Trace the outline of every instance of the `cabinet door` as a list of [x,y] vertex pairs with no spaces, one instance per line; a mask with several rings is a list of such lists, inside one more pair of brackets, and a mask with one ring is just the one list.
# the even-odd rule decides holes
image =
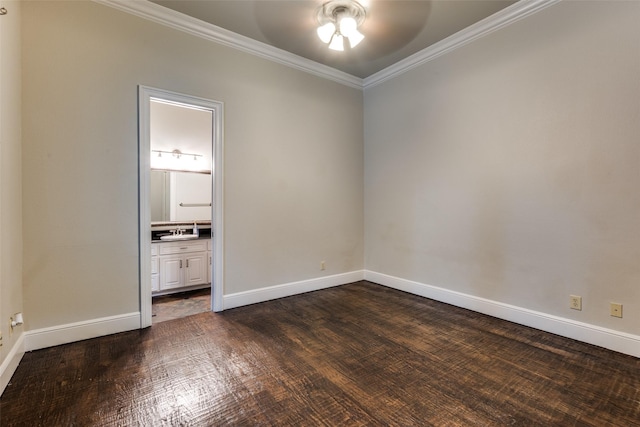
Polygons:
[[154,274],[152,275],[151,276],[151,286],[152,292],[156,292],[160,290],[159,277],[159,275],[158,274]]
[[176,288],[184,286],[184,262],[183,257],[179,255],[180,256],[160,256],[160,290]]
[[159,291],[159,260],[158,256],[152,256],[151,259],[151,286],[152,292],[156,292]]
[[159,261],[157,256],[152,256],[151,259],[151,274],[154,275],[159,273]]
[[210,251],[208,251],[208,256],[207,275],[207,283],[212,283],[212,264],[213,266],[212,259],[212,252]]
[[184,285],[189,286],[203,284],[207,283],[207,276],[206,269],[208,264],[207,259],[206,252],[197,252],[199,253],[186,254],[184,255],[185,261],[185,278]]

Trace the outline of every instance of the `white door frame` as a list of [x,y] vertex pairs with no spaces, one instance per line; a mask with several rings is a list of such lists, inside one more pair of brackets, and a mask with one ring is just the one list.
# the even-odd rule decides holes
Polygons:
[[224,267],[223,186],[223,122],[223,103],[219,102],[140,85],[138,89],[139,143],[139,237],[140,328],[144,328],[152,325],[151,255],[151,223],[150,190],[150,102],[152,98],[203,108],[211,111],[213,119],[213,149],[212,176],[213,180],[212,191],[212,241],[213,245],[212,266],[212,311],[223,311]]

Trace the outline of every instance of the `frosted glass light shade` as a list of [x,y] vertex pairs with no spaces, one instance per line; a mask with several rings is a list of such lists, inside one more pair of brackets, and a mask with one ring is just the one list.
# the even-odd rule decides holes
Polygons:
[[320,39],[325,43],[329,43],[336,29],[335,25],[330,22],[326,24],[317,28],[317,33]]
[[343,36],[350,37],[354,33],[352,32],[357,32],[357,24],[355,20],[351,17],[345,17],[341,19],[339,24],[340,32]]
[[356,46],[364,39],[364,35],[361,34],[357,29],[357,24],[355,19],[351,17],[346,17],[340,20],[340,33],[349,39],[349,43],[352,48]]
[[350,47],[353,48],[359,44],[364,38],[364,37],[365,36],[358,31],[356,30],[350,34],[348,38],[350,43]]
[[344,45],[343,36],[339,34],[335,34],[329,46],[330,49],[338,51],[343,51],[344,49]]

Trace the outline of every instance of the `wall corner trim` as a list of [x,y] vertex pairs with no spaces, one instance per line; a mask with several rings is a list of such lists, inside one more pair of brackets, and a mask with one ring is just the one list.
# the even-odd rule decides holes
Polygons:
[[149,1],[111,0],[92,0],[95,2],[166,26],[186,33],[278,63],[357,89],[362,89],[362,79],[344,72],[247,37],[167,8]]
[[300,281],[283,284],[242,292],[226,295],[224,297],[224,309],[228,309],[267,301],[327,288],[331,287],[338,286],[363,280],[364,276],[364,272],[360,270],[351,272]]
[[376,272],[365,270],[364,279],[382,285],[449,304],[548,332],[636,357],[640,357],[640,336],[613,330],[544,313],[442,288],[396,277]]
[[363,84],[364,89],[370,88],[404,73],[412,69],[472,42],[489,34],[538,12],[557,3],[562,0],[521,0],[507,7],[484,19],[402,60],[364,79]]
[[22,332],[0,366],[0,395],[2,394],[9,383],[12,376],[15,372],[25,352],[24,345],[25,332]]
[[91,0],[97,3],[110,7],[225,46],[233,48],[354,88],[361,89],[369,88],[402,74],[416,67],[502,28],[538,12],[562,0],[521,0],[508,7],[386,68],[364,79],[349,74],[328,66],[263,43],[148,1],[108,0]]
[[73,323],[33,330],[26,332],[25,343],[25,351],[31,351],[40,349],[98,337],[127,331],[140,329],[141,312],[134,312],[125,314],[107,317],[99,318]]

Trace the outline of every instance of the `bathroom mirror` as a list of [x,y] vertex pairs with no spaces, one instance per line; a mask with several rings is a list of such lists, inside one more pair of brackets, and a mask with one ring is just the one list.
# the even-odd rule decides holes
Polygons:
[[212,178],[211,174],[201,173],[160,170],[151,170],[150,175],[151,217],[151,222],[162,222],[179,221],[183,222],[200,221],[211,221],[211,212]]

